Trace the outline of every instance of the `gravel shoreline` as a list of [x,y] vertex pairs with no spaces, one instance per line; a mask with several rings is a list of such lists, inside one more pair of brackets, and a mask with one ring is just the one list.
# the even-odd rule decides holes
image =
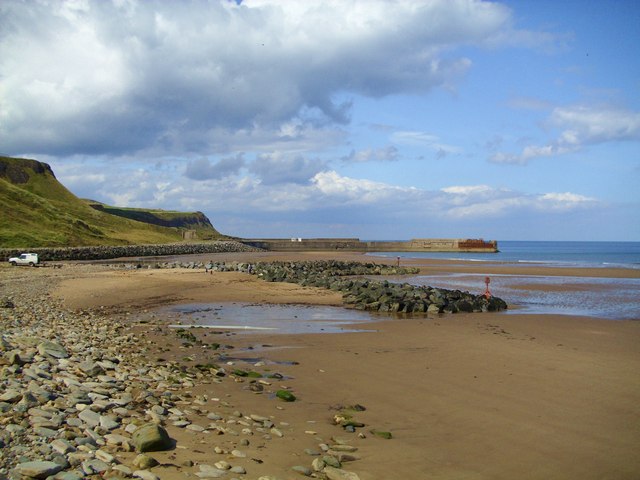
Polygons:
[[[143,332],[137,333],[126,313],[110,314],[97,311],[70,311],[49,294],[61,280],[108,272],[111,267],[94,265],[67,265],[59,269],[1,268],[0,334],[0,479],[48,478],[66,480],[85,478],[139,478],[152,480],[160,478],[255,478],[274,480],[280,477],[251,475],[252,466],[264,461],[247,455],[251,443],[260,440],[263,455],[267,455],[269,442],[286,436],[290,427],[287,422],[257,413],[242,414],[223,400],[191,394],[195,386],[225,382],[246,382],[247,394],[270,393],[285,401],[296,400],[277,391],[266,377],[247,381],[248,372],[218,365],[190,366],[177,361],[153,362],[151,352],[158,352],[158,345]],[[326,479],[359,479],[357,474],[341,468],[343,462],[357,460],[356,448],[337,440],[318,439],[317,448],[305,450],[306,464],[287,466],[293,474]],[[211,462],[183,461],[179,464],[159,464],[151,451],[185,449],[174,439],[182,433],[225,435],[226,441],[209,446]],[[156,446],[149,447],[138,437],[145,428],[160,437]],[[183,338],[167,337],[167,342],[203,347],[196,337]],[[146,330],[162,327],[146,325]]]

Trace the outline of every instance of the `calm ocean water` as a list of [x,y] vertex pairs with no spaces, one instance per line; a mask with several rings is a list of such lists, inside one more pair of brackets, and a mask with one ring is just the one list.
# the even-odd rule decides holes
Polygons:
[[475,261],[527,263],[542,263],[560,266],[608,267],[616,267],[640,269],[640,242],[592,242],[570,241],[499,241],[498,246],[500,251],[496,253],[413,252],[387,252],[370,254],[376,256],[413,258],[457,259]]
[[[600,318],[624,320],[640,320],[640,278],[625,279],[560,276],[542,276],[520,275],[516,273],[511,275],[491,275],[491,287],[493,294],[503,298],[507,303],[519,307],[512,313],[561,314],[588,316]],[[499,253],[437,253],[391,252],[372,254],[377,256],[411,258],[456,259],[490,263],[501,262],[526,265],[532,263],[558,267],[615,267],[640,270],[640,242],[590,242],[498,241]],[[456,274],[419,276],[404,280],[413,284],[464,290],[479,293],[484,289],[484,274]],[[565,288],[559,289],[560,284]]]

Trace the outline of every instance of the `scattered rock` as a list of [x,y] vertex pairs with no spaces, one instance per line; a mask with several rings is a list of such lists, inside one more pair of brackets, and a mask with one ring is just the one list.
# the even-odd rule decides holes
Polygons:
[[199,465],[200,471],[194,474],[200,478],[221,478],[227,474],[227,470],[220,469],[214,466],[203,464]]
[[136,456],[133,462],[133,466],[134,466],[142,470],[147,470],[156,466],[160,463],[154,458],[144,454],[140,454]]
[[136,450],[140,453],[166,450],[172,447],[172,442],[166,430],[161,426],[154,423],[148,423],[136,429],[132,436],[132,443]]
[[386,431],[374,430],[376,429],[372,430],[371,429],[371,433],[376,436],[380,438],[387,439],[391,439],[393,438],[391,432]]
[[19,391],[12,389],[8,389],[1,395],[0,396],[0,402],[15,403],[17,403],[22,399],[23,395]]
[[313,472],[310,468],[303,466],[297,465],[299,466],[296,466],[292,467],[292,471],[305,476],[311,476]]
[[28,477],[28,478],[43,479],[56,474],[64,468],[64,466],[51,461],[32,461],[18,464],[15,469],[16,473]]
[[58,359],[67,358],[69,355],[65,348],[61,345],[57,343],[49,341],[45,341],[38,345],[38,351],[41,355],[45,355],[53,357]]
[[328,466],[322,471],[326,476],[328,480],[359,480],[359,476],[356,473],[337,468],[332,467]]
[[137,470],[132,473],[132,476],[137,478],[141,478],[143,480],[160,480],[160,477],[159,477],[152,472],[148,470]]
[[276,396],[282,400],[286,402],[293,402],[296,400],[296,396],[292,393],[287,390],[279,390],[276,392]]

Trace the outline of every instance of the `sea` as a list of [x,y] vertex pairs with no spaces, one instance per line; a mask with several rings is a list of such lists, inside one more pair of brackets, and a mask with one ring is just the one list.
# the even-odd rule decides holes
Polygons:
[[371,253],[370,255],[387,257],[448,259],[487,262],[528,263],[546,264],[550,266],[581,267],[610,267],[640,269],[640,242],[627,242],[611,241],[603,242],[581,241],[498,241],[499,252],[495,253],[437,252],[391,252]]
[[[640,278],[617,278],[562,275],[556,276],[542,276],[518,274],[516,269],[514,274],[491,275],[490,280],[491,293],[502,298],[514,307],[508,314],[534,313],[539,314],[564,314],[616,320],[640,320]],[[431,252],[390,252],[370,253],[371,256],[429,259],[466,260],[488,265],[499,263],[516,266],[538,264],[551,267],[581,268],[617,268],[640,270],[640,242],[539,241],[498,241],[499,253]],[[408,283],[482,293],[486,287],[484,274],[452,273],[444,275],[421,275],[404,279]]]

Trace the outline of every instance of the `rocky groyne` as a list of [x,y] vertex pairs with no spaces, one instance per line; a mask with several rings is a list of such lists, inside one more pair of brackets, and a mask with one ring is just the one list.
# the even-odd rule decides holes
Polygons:
[[[465,291],[411,285],[407,283],[393,282],[362,277],[415,275],[419,273],[419,268],[370,263],[335,261],[307,261],[305,262],[260,262],[254,263],[232,262],[167,262],[147,264],[147,268],[177,268],[204,269],[208,271],[236,271],[253,274],[268,282],[285,282],[329,289],[342,292],[345,305],[362,310],[395,313],[446,313],[500,311],[508,308],[506,302],[498,297],[473,294]],[[141,268],[142,264],[130,264],[127,268]]]
[[[234,241],[213,241],[215,242],[136,245],[71,247],[35,248],[28,249],[29,252],[38,253],[40,261],[95,260],[112,259],[126,257],[146,257],[176,255],[188,255],[214,253],[245,252],[260,251],[260,249]],[[25,249],[0,249],[0,258],[8,259],[26,251]]]
[[329,261],[314,261],[312,262],[285,262],[259,263],[255,265],[254,273],[266,281],[283,281],[308,286],[320,287],[342,292],[345,304],[364,310],[397,313],[446,313],[496,311],[506,309],[507,305],[501,298],[476,295],[458,290],[452,290],[384,281],[353,277],[380,275],[403,275],[420,273],[417,267],[399,267],[369,263]]

